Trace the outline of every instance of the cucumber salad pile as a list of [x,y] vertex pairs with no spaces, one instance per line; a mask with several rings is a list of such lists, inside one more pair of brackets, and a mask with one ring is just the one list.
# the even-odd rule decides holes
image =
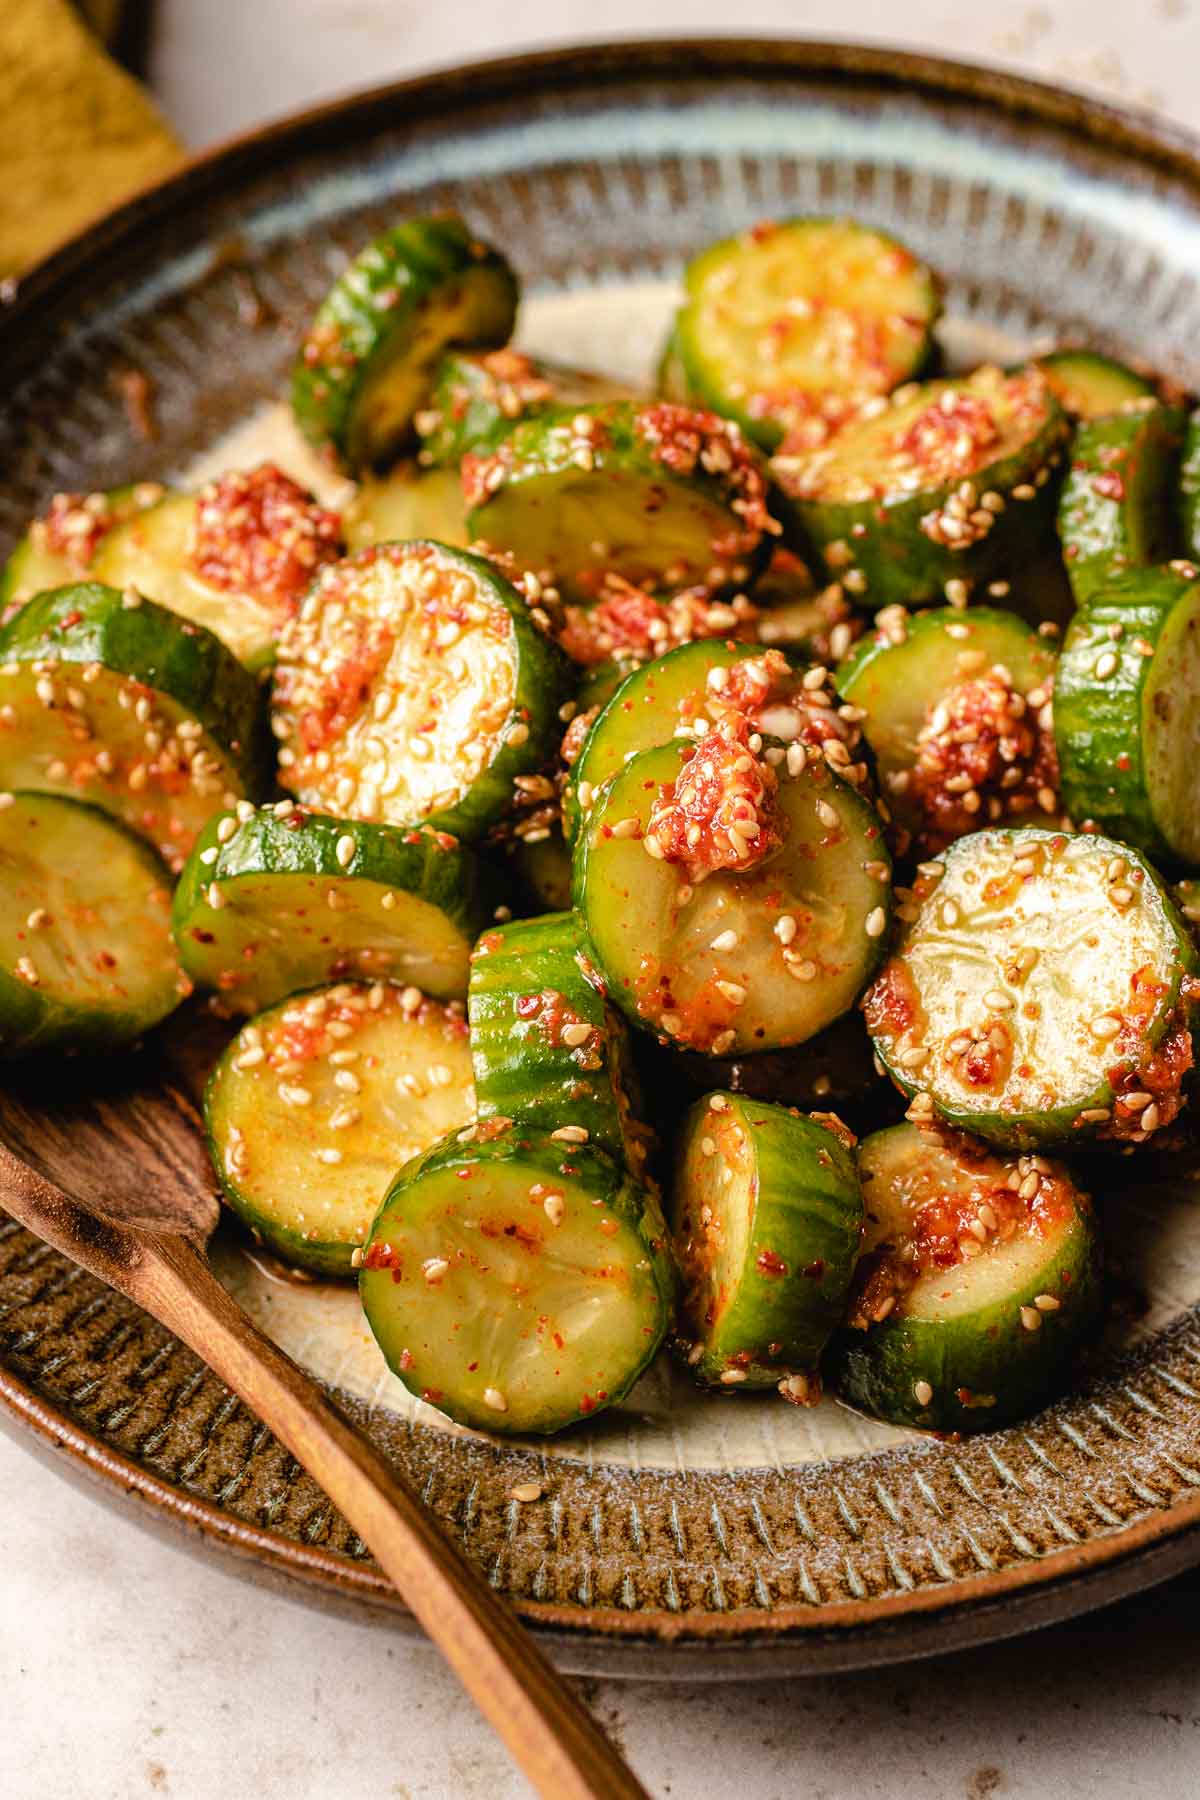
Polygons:
[[860,222],[818,217],[761,225],[694,258],[651,393],[513,350],[519,284],[505,258],[452,215],[401,222],[352,260],[311,321],[291,378],[295,425],[354,497],[334,510],[269,461],[186,491],[152,483],[53,498],[0,577],[0,1048],[10,1058],[114,1051],[189,1002],[234,1023],[204,1100],[213,1164],[227,1203],[271,1252],[311,1276],[356,1282],[370,1330],[402,1384],[455,1421],[492,1432],[551,1433],[620,1401],[665,1344],[700,1385],[813,1405],[823,1388],[891,1423],[955,1434],[1024,1417],[1069,1384],[1105,1313],[1098,1212],[1119,1160],[1185,1147],[1200,973],[1193,935],[1200,856],[1200,415],[1150,377],[1084,348],[950,374],[939,357],[939,280],[901,244]]

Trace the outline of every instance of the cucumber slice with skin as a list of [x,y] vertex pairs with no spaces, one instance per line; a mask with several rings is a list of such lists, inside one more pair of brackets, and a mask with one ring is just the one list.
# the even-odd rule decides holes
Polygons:
[[1129,403],[1156,397],[1152,383],[1117,360],[1091,350],[1076,348],[1055,351],[1036,359],[1057,399],[1069,416],[1078,420],[1089,421],[1117,411]]
[[1003,1159],[966,1134],[903,1124],[872,1135],[858,1149],[868,1225],[847,1328],[835,1342],[831,1371],[843,1399],[894,1424],[961,1433],[988,1429],[1029,1415],[1067,1385],[1078,1352],[1100,1324],[1099,1246],[1091,1205],[1063,1167],[1039,1156]]
[[437,365],[447,345],[498,346],[508,339],[515,321],[518,293],[516,278],[502,255],[476,239],[461,219],[448,215],[409,220],[378,237],[353,260],[318,309],[293,372],[291,398],[296,422],[309,442],[349,469],[367,468],[388,460],[411,438],[414,416],[427,399]]
[[316,815],[288,802],[276,807],[222,815],[209,822],[182,874],[174,899],[173,925],[183,965],[197,983],[218,993],[231,1011],[253,1013],[303,989],[346,978],[384,978],[412,984],[439,1000],[466,996],[469,950],[492,911],[484,871],[471,852],[449,836],[420,827],[404,831]]
[[1058,528],[1070,582],[1078,605],[1084,604],[1101,587],[1130,570],[1164,561],[1177,546],[1177,524],[1174,514],[1175,481],[1185,421],[1182,409],[1149,398],[1128,403],[1120,412],[1080,424],[1072,444],[1069,472],[1058,505]]
[[164,867],[145,845],[98,809],[45,793],[0,794],[0,1058],[46,1051],[101,1051],[133,1040],[165,1018],[190,991],[170,935],[170,884]]
[[180,868],[202,826],[216,809],[264,790],[265,761],[259,685],[214,635],[150,601],[95,583],[81,583],[37,595],[0,630],[0,786],[62,793],[100,807],[149,840],[173,872]]
[[451,352],[442,360],[428,405],[417,414],[415,424],[422,441],[419,459],[424,466],[459,469],[466,454],[490,451],[518,420],[539,416],[552,407],[575,407],[634,397],[631,388],[590,371],[542,361],[508,348],[483,353]]
[[680,405],[692,405],[694,400],[679,350],[674,326],[665,343],[657,365],[654,385],[656,393],[667,402]]
[[740,236],[716,243],[691,261],[685,273],[687,300],[676,319],[673,343],[687,383],[704,404],[737,420],[747,434],[770,452],[788,438],[819,443],[850,404],[869,396],[885,394],[921,371],[929,356],[941,302],[935,275],[895,239],[850,219],[815,217],[759,224]]
[[34,520],[13,550],[0,575],[0,618],[41,592],[85,580],[107,535],[129,518],[160,501],[165,489],[157,482],[129,484],[109,491],[87,494],[60,493],[54,496],[45,514]]
[[465,838],[477,837],[512,808],[523,787],[554,755],[562,731],[559,708],[570,689],[570,665],[538,628],[522,595],[482,557],[425,540],[372,546],[326,569],[281,639],[273,699],[273,727],[279,743],[280,780],[306,804],[355,819],[399,825],[423,823]]
[[1064,806],[1079,828],[1102,831],[1136,846],[1158,862],[1178,867],[1200,869],[1200,794],[1196,780],[1200,746],[1200,581],[1189,564],[1144,570],[1102,590],[1076,615],[1065,640],[1056,684],[1054,715]]
[[211,1154],[227,1202],[259,1238],[290,1263],[324,1276],[349,1278],[353,1272],[352,1255],[366,1240],[373,1217],[398,1167],[472,1120],[474,1100],[466,1025],[460,1008],[449,1010],[411,988],[346,982],[295,997],[257,1016],[236,1035],[217,1064],[206,1088],[204,1109]]
[[682,1280],[677,1348],[696,1378],[706,1386],[776,1388],[794,1403],[813,1403],[820,1393],[818,1361],[843,1312],[863,1233],[863,1201],[849,1135],[784,1107],[719,1090],[698,1102],[685,1120],[675,1167],[670,1220]]
[[1098,1138],[1136,1144],[1173,1120],[1183,1103],[1182,1081],[1192,1063],[1191,1027],[1196,995],[1196,954],[1185,923],[1152,868],[1130,847],[1103,837],[1025,828],[983,831],[959,840],[915,882],[913,914],[891,958],[863,1001],[876,1051],[896,1085],[914,1099],[908,1115],[917,1123],[939,1116],[1002,1147],[1025,1148]]
[[[724,867],[697,880],[690,864],[656,857],[645,849],[646,836],[667,805],[675,804],[689,752],[670,743],[639,754],[603,789],[584,825],[575,848],[574,891],[597,962],[612,998],[635,1023],[678,1046],[724,1055],[803,1043],[851,1007],[879,961],[890,907],[890,865],[878,814],[816,757],[789,776],[786,759],[779,767],[777,846],[741,872]],[[703,826],[714,843],[720,827]]]
[[295,611],[318,570],[341,555],[341,526],[337,515],[322,506],[274,465],[264,464],[248,472],[232,471],[195,495],[175,492],[111,530],[100,546],[93,563],[94,577],[122,590],[132,588],[217,635],[246,667],[258,672],[273,663],[278,632]]
[[873,610],[894,602],[909,605],[940,598],[965,600],[970,583],[1012,573],[1054,544],[1055,473],[1062,459],[1070,428],[1041,371],[1030,367],[1008,374],[988,365],[963,378],[910,385],[865,407],[819,450],[776,456],[771,469],[788,496],[811,553],[852,600]]
[[587,602],[599,598],[614,575],[635,587],[665,595],[696,587],[717,592],[746,585],[767,557],[782,528],[769,509],[765,466],[736,426],[714,414],[661,403],[641,406],[628,402],[578,408],[558,408],[516,426],[489,455],[468,457],[462,466],[471,535],[553,581],[565,598]]
[[764,654],[762,646],[709,640],[682,646],[630,673],[588,728],[562,796],[564,831],[572,842],[601,788],[637,753],[683,735],[701,734],[726,706],[743,704],[755,730],[785,742],[799,741],[824,751],[840,772],[859,787],[866,781],[867,767],[853,760],[862,738],[855,722],[841,719],[824,684],[792,673],[779,650]]
[[589,957],[580,921],[572,911],[494,927],[481,936],[472,958],[468,1005],[478,1115],[482,1120],[498,1114],[549,1132],[566,1120],[584,1131],[584,1140],[640,1172],[646,1160],[648,1132],[634,1119],[637,1099],[625,1022],[607,1002]]
[[1181,548],[1187,557],[1200,558],[1200,408],[1189,413],[1185,429],[1181,453],[1176,510],[1176,527]]
[[457,470],[436,469],[422,470],[412,462],[399,464],[385,475],[364,479],[344,516],[346,542],[351,553],[379,543],[412,540],[430,540],[458,548],[467,548],[470,541],[466,523],[466,506]]
[[657,1200],[603,1154],[566,1136],[560,1138],[491,1120],[459,1133],[400,1172],[373,1225],[359,1279],[364,1311],[389,1366],[410,1391],[465,1425],[493,1432],[547,1434],[618,1403],[655,1356],[668,1327],[675,1283]]
[[1011,613],[974,605],[967,609],[932,609],[906,620],[896,630],[880,630],[865,638],[835,676],[839,695],[862,715],[862,727],[895,818],[914,835],[922,853],[934,852],[982,824],[1057,812],[1057,773],[1050,699],[1056,661],[1051,645]]

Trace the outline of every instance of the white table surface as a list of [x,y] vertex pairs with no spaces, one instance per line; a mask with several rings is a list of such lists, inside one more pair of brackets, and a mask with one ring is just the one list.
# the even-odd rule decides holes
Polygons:
[[[430,1650],[377,1629],[330,1620],[157,1541],[81,1495],[9,1441],[0,1441],[0,1523],[7,1567],[0,1593],[0,1795],[7,1800],[243,1800],[506,1800],[529,1791]],[[1134,1797],[1192,1800],[1200,1789],[1200,1576],[1031,1638],[900,1669],[821,1679],[718,1688],[585,1683],[586,1696],[655,1795],[748,1800],[901,1800]],[[459,0],[160,0],[150,74],[181,135],[196,147],[320,97],[449,61],[552,42],[645,32],[720,32],[731,11],[706,0],[609,0],[601,10],[572,0]],[[738,30],[855,36],[995,61],[1099,91],[1199,126],[1200,0],[1063,0],[1041,6],[980,1],[739,0]]]

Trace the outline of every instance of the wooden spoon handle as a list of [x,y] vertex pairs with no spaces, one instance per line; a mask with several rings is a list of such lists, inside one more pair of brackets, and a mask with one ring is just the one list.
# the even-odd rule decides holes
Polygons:
[[202,1357],[292,1452],[360,1535],[536,1789],[554,1800],[646,1800],[646,1793],[582,1704],[542,1654],[514,1614],[445,1536],[429,1512],[296,1364],[261,1334],[213,1275],[204,1259],[183,1238],[147,1235],[146,1254],[137,1283],[142,1304]]

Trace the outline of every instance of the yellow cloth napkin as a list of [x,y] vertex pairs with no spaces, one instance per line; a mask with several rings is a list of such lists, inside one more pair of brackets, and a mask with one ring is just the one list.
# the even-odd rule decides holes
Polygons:
[[65,0],[0,0],[0,67],[4,99],[0,109],[0,276],[16,273],[129,192],[165,173],[182,156],[179,146],[138,83],[112,61]]

